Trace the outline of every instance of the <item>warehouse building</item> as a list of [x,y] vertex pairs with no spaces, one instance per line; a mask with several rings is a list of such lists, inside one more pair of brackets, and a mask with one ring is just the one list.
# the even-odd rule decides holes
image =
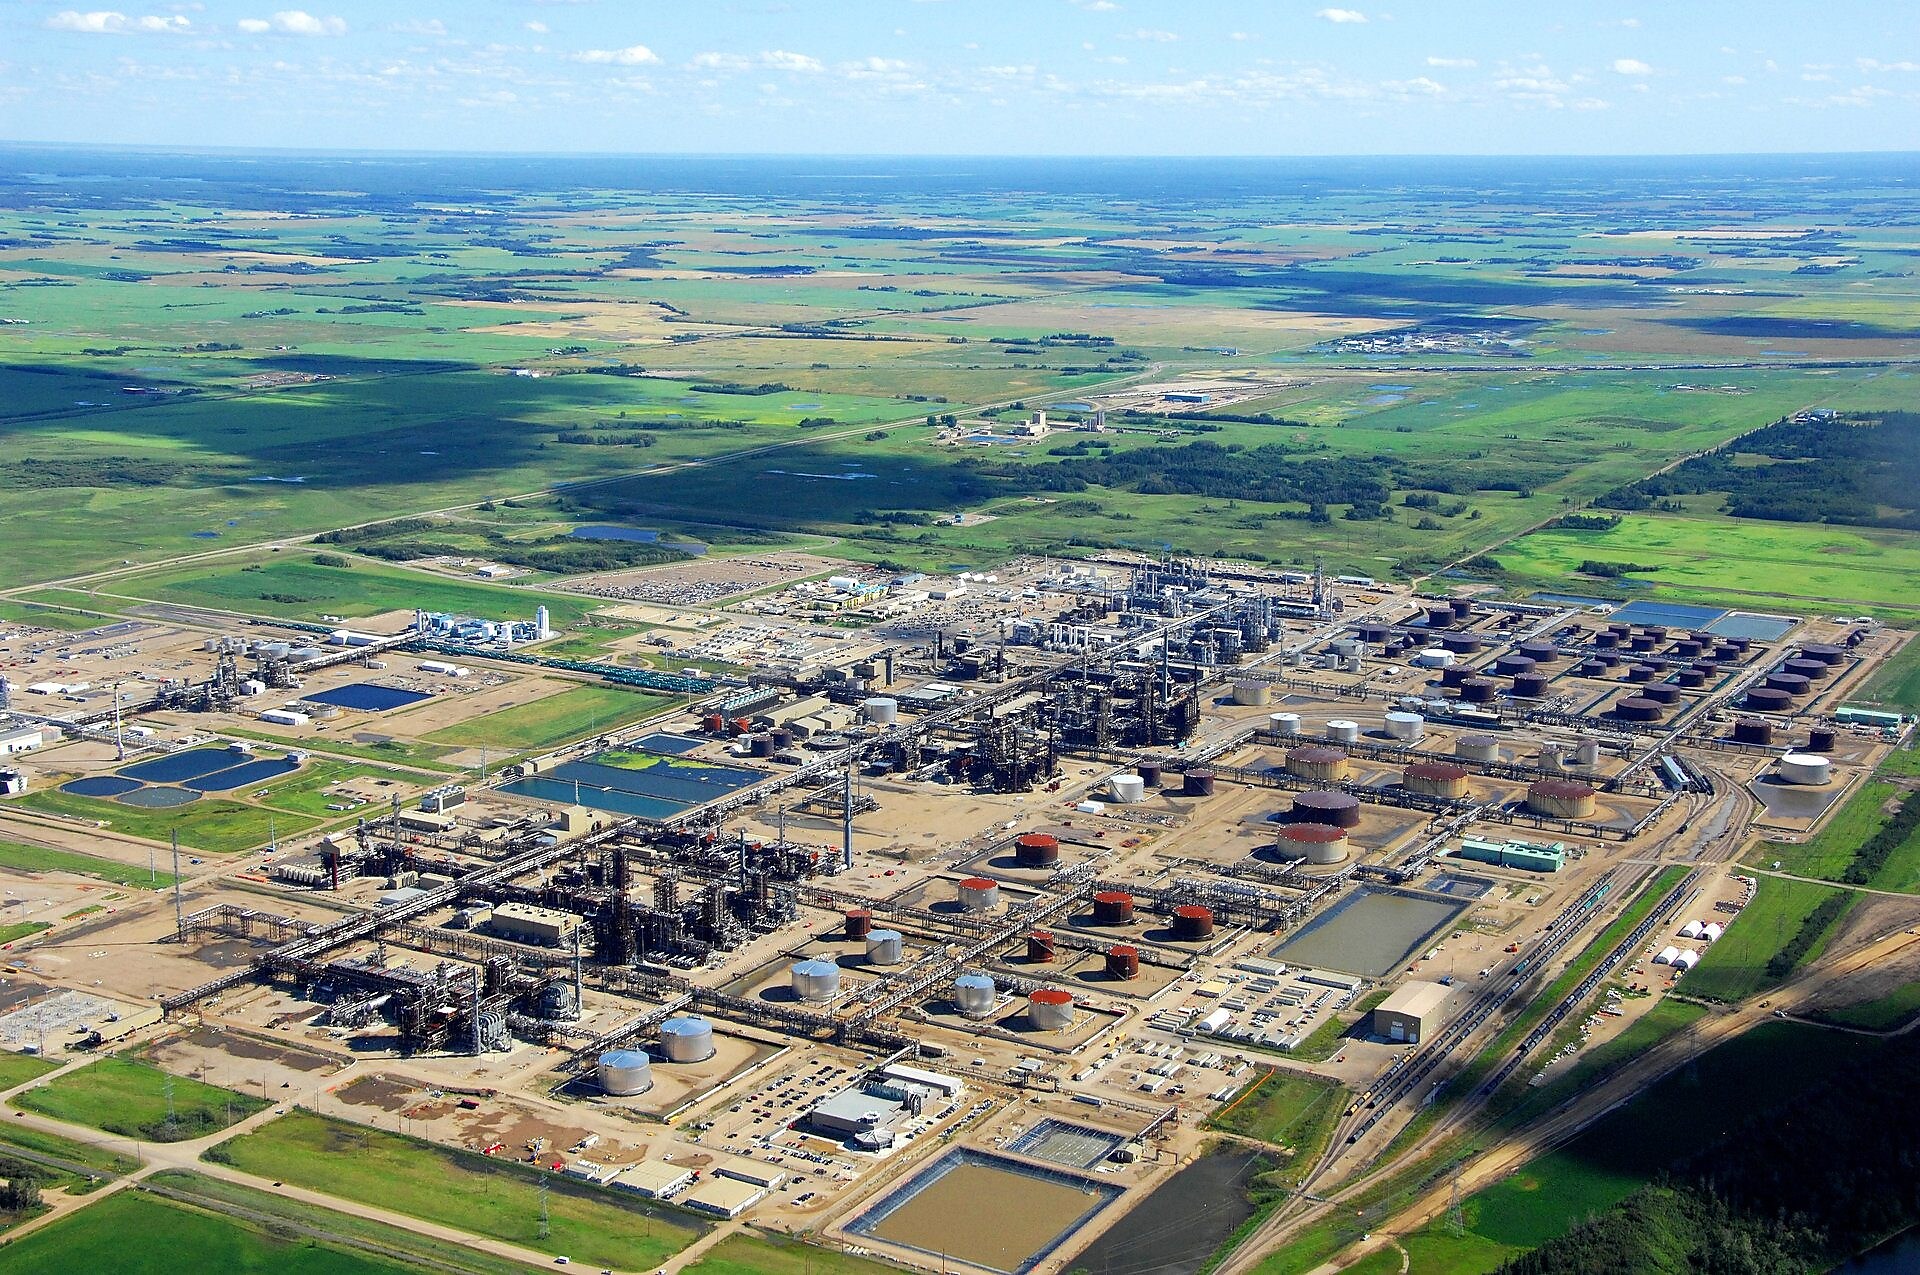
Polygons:
[[569,942],[582,923],[581,918],[571,913],[512,902],[497,905],[486,925],[491,931],[506,938],[528,943],[556,946]]
[[1456,857],[1496,866],[1548,873],[1560,871],[1564,867],[1567,851],[1564,843],[1556,842],[1545,846],[1520,840],[1492,841],[1466,836],[1454,853]]
[[728,1219],[735,1218],[769,1194],[766,1188],[728,1177],[712,1176],[701,1183],[679,1200],[683,1206]]
[[664,1198],[691,1184],[694,1179],[693,1171],[668,1162],[648,1160],[627,1167],[612,1181],[614,1185],[650,1198]]
[[1440,984],[1413,980],[1397,989],[1373,1010],[1373,1034],[1394,1042],[1417,1043],[1441,1025],[1440,1011],[1449,990]]

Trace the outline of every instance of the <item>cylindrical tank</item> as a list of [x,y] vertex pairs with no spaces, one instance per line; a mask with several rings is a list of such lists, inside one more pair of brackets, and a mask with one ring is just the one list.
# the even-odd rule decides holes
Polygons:
[[1213,936],[1214,918],[1212,910],[1202,905],[1186,904],[1177,906],[1173,909],[1172,924],[1173,938],[1178,941],[1200,941]]
[[1032,963],[1051,963],[1055,958],[1055,937],[1051,931],[1035,930],[1028,934],[1026,942],[1027,960]]
[[1135,804],[1145,799],[1145,783],[1141,776],[1136,773],[1129,772],[1113,775],[1109,781],[1109,788],[1114,801],[1124,804]]
[[1454,653],[1438,646],[1423,649],[1413,657],[1411,663],[1417,667],[1433,669],[1443,669],[1451,667],[1457,659]]
[[603,1092],[610,1096],[621,1097],[638,1095],[647,1092],[653,1085],[650,1056],[638,1050],[622,1049],[609,1051],[599,1055],[596,1065],[596,1081]]
[[1211,796],[1215,788],[1215,773],[1209,770],[1190,770],[1184,773],[1182,791],[1184,796],[1200,797]]
[[1469,703],[1490,703],[1495,697],[1499,685],[1493,679],[1482,676],[1474,676],[1463,680],[1460,684],[1461,699]]
[[1425,625],[1431,629],[1443,629],[1452,627],[1455,622],[1456,618],[1450,606],[1429,607],[1425,611]]
[[749,742],[750,756],[757,758],[770,758],[775,750],[771,734],[759,733],[750,737]]
[[1643,663],[1639,663],[1629,667],[1626,672],[1626,680],[1636,683],[1650,683],[1661,672],[1657,666]]
[[1292,800],[1289,822],[1324,823],[1350,829],[1357,826],[1360,820],[1360,803],[1358,798],[1349,793],[1329,791],[1311,791],[1298,794]]
[[1513,678],[1512,693],[1518,698],[1541,698],[1546,695],[1550,679],[1542,673],[1525,673]]
[[845,924],[845,937],[851,940],[860,940],[866,938],[872,929],[872,914],[870,909],[854,908],[846,911],[844,916]]
[[1830,753],[1834,751],[1837,741],[1837,732],[1830,728],[1814,728],[1810,733],[1809,742],[1805,751],[1816,754]]
[[711,1058],[716,1051],[712,1026],[707,1019],[697,1016],[680,1016],[667,1019],[661,1025],[659,1039],[661,1052],[666,1061],[674,1063],[696,1063]]
[[861,707],[863,716],[871,723],[882,725],[890,725],[896,723],[898,711],[898,701],[890,697],[872,697],[863,701]]
[[1269,685],[1265,682],[1250,680],[1234,682],[1231,691],[1231,702],[1238,706],[1255,706],[1266,705],[1270,700],[1271,694]]
[[1401,710],[1396,710],[1385,713],[1384,724],[1386,735],[1398,741],[1411,743],[1420,741],[1424,736],[1424,718],[1418,713]]
[[1593,644],[1597,649],[1610,650],[1617,648],[1620,642],[1620,636],[1612,632],[1600,632],[1595,635]]
[[1136,768],[1136,772],[1141,778],[1146,789],[1150,791],[1158,788],[1161,783],[1164,768],[1158,763],[1141,763]]
[[1303,860],[1309,864],[1322,865],[1341,862],[1348,854],[1348,837],[1345,829],[1329,824],[1296,823],[1283,826],[1277,834],[1275,849],[1284,858]]
[[1689,667],[1680,670],[1675,676],[1675,683],[1682,688],[1695,689],[1703,687],[1707,679],[1706,672],[1697,667]]
[[1468,598],[1454,598],[1449,600],[1449,605],[1457,621],[1465,621],[1471,619],[1475,614],[1473,601]]
[[1025,867],[1046,867],[1055,864],[1059,857],[1059,841],[1054,835],[1042,833],[1028,833],[1017,837],[1015,843],[1015,857],[1019,865]]
[[1657,700],[1644,696],[1631,696],[1622,699],[1615,704],[1614,713],[1620,720],[1638,722],[1658,722],[1664,714],[1664,706]]
[[1440,636],[1440,644],[1446,649],[1456,654],[1469,654],[1477,651],[1481,648],[1482,642],[1479,636],[1471,633],[1448,633]]
[[1034,1028],[1043,1031],[1058,1031],[1070,1029],[1074,1023],[1074,998],[1071,992],[1058,988],[1039,988],[1028,995],[1028,1016]]
[[1599,741],[1592,738],[1582,738],[1576,744],[1571,757],[1572,763],[1577,767],[1584,769],[1591,769],[1599,765],[1600,747]]
[[810,959],[796,962],[790,967],[791,989],[799,1000],[810,1003],[827,1003],[839,993],[841,980],[840,967],[832,961]]
[[1343,658],[1357,656],[1362,654],[1362,645],[1357,639],[1341,638],[1332,641],[1329,645],[1332,654]]
[[1451,687],[1459,687],[1469,680],[1480,676],[1470,666],[1455,664],[1442,669],[1440,679],[1442,686]]
[[1316,782],[1336,782],[1346,780],[1350,770],[1349,755],[1340,749],[1316,745],[1292,748],[1285,756],[1285,767],[1290,774]]
[[991,879],[982,877],[972,877],[960,881],[957,888],[957,900],[963,911],[979,913],[996,910],[1001,902],[999,885]]
[[1811,681],[1825,680],[1831,673],[1831,667],[1820,661],[1803,658],[1790,658],[1781,666],[1784,672],[1804,677]]
[[1360,729],[1356,722],[1344,719],[1332,719],[1326,723],[1324,735],[1328,741],[1340,744],[1350,744],[1359,741]]
[[1587,784],[1572,780],[1548,778],[1537,781],[1529,786],[1526,800],[1528,808],[1534,813],[1551,817],[1574,819],[1589,819],[1595,812],[1595,790]]
[[1357,625],[1356,634],[1360,641],[1373,645],[1385,644],[1389,639],[1392,633],[1388,626],[1375,623]]
[[1140,957],[1138,949],[1130,945],[1118,944],[1109,948],[1106,954],[1105,972],[1108,978],[1123,981],[1131,980],[1138,977],[1140,966]]
[[1642,692],[1642,696],[1664,705],[1676,704],[1680,697],[1680,688],[1670,683],[1661,682],[1647,685]]
[[1408,766],[1402,775],[1402,785],[1410,791],[1431,796],[1449,798],[1462,798],[1467,795],[1470,775],[1465,768],[1444,762],[1422,761]]
[[903,935],[898,931],[889,929],[873,930],[866,938],[866,962],[871,965],[899,965],[903,958]]
[[1276,736],[1287,737],[1298,736],[1301,728],[1301,716],[1296,713],[1275,713],[1269,715],[1269,731]]
[[1690,638],[1676,643],[1674,647],[1674,653],[1678,658],[1691,659],[1697,658],[1702,654],[1703,648],[1702,642]]
[[1799,653],[1800,658],[1817,661],[1828,666],[1837,666],[1846,660],[1846,652],[1841,646],[1827,644],[1809,644],[1801,647]]
[[1792,696],[1788,691],[1777,688],[1762,686],[1748,690],[1745,697],[1745,707],[1753,711],[1768,712],[1786,712],[1792,709]]
[[1130,894],[1119,891],[1103,891],[1093,895],[1093,923],[1100,925],[1118,925],[1131,923],[1134,918],[1134,899]]
[[724,733],[727,728],[727,720],[722,714],[712,713],[704,716],[702,720],[702,727],[706,733],[716,735]]
[[1732,737],[1736,742],[1759,745],[1768,745],[1772,743],[1774,728],[1772,723],[1759,719],[1740,719],[1734,723]]
[[1659,640],[1651,632],[1644,632],[1633,635],[1629,641],[1630,648],[1636,652],[1652,652],[1659,644]]
[[1460,759],[1480,763],[1497,763],[1500,759],[1500,742],[1496,737],[1487,735],[1467,735],[1459,738],[1455,744],[1454,755]]
[[1818,786],[1828,784],[1831,779],[1831,765],[1827,757],[1811,753],[1790,752],[1781,757],[1778,766],[1778,776],[1781,781],[1792,784]]
[[1560,657],[1560,652],[1552,642],[1541,640],[1532,640],[1520,644],[1517,648],[1518,654],[1534,661],[1536,665],[1555,663]]
[[1811,689],[1811,682],[1807,677],[1792,673],[1777,672],[1767,675],[1766,687],[1787,692],[1790,696],[1799,697],[1808,694]]
[[997,990],[993,979],[988,975],[970,972],[959,975],[954,981],[953,990],[954,1001],[963,1016],[973,1019],[983,1019],[993,1014],[997,1001]]

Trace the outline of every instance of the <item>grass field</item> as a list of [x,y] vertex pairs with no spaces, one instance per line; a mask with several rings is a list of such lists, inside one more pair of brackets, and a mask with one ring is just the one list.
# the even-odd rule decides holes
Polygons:
[[598,735],[658,713],[677,701],[672,697],[592,685],[575,685],[556,694],[473,718],[425,737],[432,743],[518,752],[550,748],[580,738]]
[[624,1200],[550,1176],[550,1235],[540,1237],[538,1175],[533,1171],[297,1110],[215,1149],[210,1156],[260,1176],[288,1181],[344,1199],[374,1205],[583,1262],[629,1270],[652,1268],[687,1245],[699,1234],[699,1225],[671,1211]]
[[1281,1174],[1290,1177],[1303,1173],[1316,1162],[1326,1146],[1346,1099],[1346,1090],[1333,1081],[1275,1069],[1253,1083],[1233,1102],[1209,1119],[1209,1126],[1285,1148],[1291,1153]]
[[47,922],[21,922],[8,925],[0,925],[0,945],[9,945],[47,930],[52,927]]
[[1889,816],[1884,807],[1897,790],[1891,783],[1876,781],[1867,783],[1832,814],[1817,834],[1799,843],[1762,842],[1744,857],[1749,865],[1776,869],[1795,875],[1837,881],[1852,862],[1859,847],[1886,823]]
[[13,1106],[134,1139],[159,1142],[191,1140],[223,1129],[266,1106],[261,1099],[165,1072],[149,1064],[119,1057],[107,1057],[15,1096]]
[[41,1057],[23,1054],[0,1053],[0,1090],[9,1089],[27,1082],[58,1068],[60,1064]]
[[147,869],[77,852],[53,849],[0,840],[0,867],[30,872],[56,872],[92,877],[118,884],[155,889],[171,887],[174,879],[170,872],[158,871],[151,877]]
[[[1722,938],[1710,947],[1698,965],[1680,981],[1686,995],[1712,1000],[1737,1001],[1761,991],[1781,981],[1767,974],[1767,962],[1791,940],[1810,913],[1826,899],[1838,893],[1835,887],[1762,876],[1753,901],[1729,924]],[[1817,958],[1836,925],[1812,949],[1800,963]]]
[[127,806],[121,803],[44,789],[6,800],[24,808],[73,818],[90,823],[103,823],[117,833],[164,843],[177,831],[183,846],[207,853],[230,854],[264,844],[272,831],[283,837],[293,837],[320,824],[319,818],[272,810],[224,798],[206,796],[186,806],[154,810]]
[[[0,1153],[10,1147],[37,1153],[86,1168],[102,1180],[127,1175],[140,1167],[137,1161],[103,1146],[78,1141],[24,1127],[16,1123],[0,1127]],[[94,1184],[77,1179],[67,1189],[73,1192],[92,1189]]]
[[[1513,1127],[1555,1107],[1581,1091],[1597,1083],[1670,1036],[1694,1024],[1708,1012],[1703,1006],[1664,996],[1612,1038],[1575,1056],[1573,1064],[1544,1085],[1527,1087],[1517,1104],[1502,1113],[1501,1124]],[[1577,1023],[1541,1049],[1541,1056],[1551,1056],[1564,1040],[1577,1034]],[[1533,1073],[1523,1068],[1510,1083],[1528,1083]]]
[[1881,665],[1861,688],[1852,701],[1908,713],[1920,712],[1920,640],[1909,640],[1892,658]]
[[121,1191],[0,1249],[0,1266],[47,1275],[89,1275],[110,1270],[118,1275],[177,1275],[184,1271],[219,1271],[226,1275],[410,1275],[425,1268],[277,1234],[236,1220],[133,1191]]
[[689,1275],[895,1275],[904,1268],[772,1233],[748,1231],[726,1237],[685,1269]]
[[1883,996],[1870,1000],[1817,1011],[1810,1016],[1826,1022],[1877,1031],[1891,1030],[1900,1027],[1920,1014],[1920,982],[1908,982]]
[[[1585,560],[1640,564],[1658,569],[1633,576],[1652,585],[1632,595],[1733,606],[1831,614],[1837,607],[1911,619],[1920,614],[1920,537],[1904,533],[1819,525],[1634,513],[1625,516],[1609,531],[1543,530],[1498,548],[1494,556],[1511,580],[1584,593],[1590,584],[1575,573]],[[1910,670],[1893,684],[1898,695],[1915,672]],[[1724,552],[1730,542],[1741,546],[1737,554]]]

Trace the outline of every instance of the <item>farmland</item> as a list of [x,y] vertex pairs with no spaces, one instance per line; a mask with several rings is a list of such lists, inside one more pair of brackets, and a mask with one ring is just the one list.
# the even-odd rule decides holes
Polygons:
[[[1684,980],[1686,993],[1709,1000],[1739,1000],[1780,982],[1785,975],[1768,972],[1771,959],[1783,952],[1815,915],[1817,908],[1842,894],[1837,888],[1787,879],[1762,877],[1753,900]],[[1815,958],[1834,928],[1831,922],[1812,936],[1811,946],[1794,964]]]
[[117,884],[159,889],[171,886],[174,879],[170,872],[155,872],[91,855],[0,840],[0,866],[30,872],[59,872],[94,877]]
[[658,712],[674,702],[671,697],[650,695],[611,687],[576,686],[533,701],[487,714],[434,733],[429,739],[436,743],[467,746],[485,746],[507,751],[544,748],[575,739],[608,731]]
[[192,1139],[216,1132],[266,1106],[260,1099],[183,1077],[173,1077],[151,1065],[125,1058],[109,1057],[15,1096],[14,1105],[26,1110],[133,1138],[166,1142]]

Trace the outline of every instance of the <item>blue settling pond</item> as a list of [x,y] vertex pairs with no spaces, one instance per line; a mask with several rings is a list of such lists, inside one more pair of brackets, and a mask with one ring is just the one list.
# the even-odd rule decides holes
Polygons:
[[613,525],[579,526],[568,533],[570,538],[594,541],[615,541],[635,543],[656,544],[694,556],[705,555],[709,546],[695,542],[661,540],[662,532],[656,529],[636,528]]
[[664,733],[656,733],[642,737],[637,744],[639,748],[655,753],[673,756],[681,755],[693,751],[702,745],[702,740],[690,738]]
[[122,768],[118,774],[132,780],[156,783],[177,783],[245,764],[251,760],[249,756],[223,747],[198,749],[173,754]]
[[1613,613],[1610,620],[1640,626],[1704,628],[1729,614],[1723,609],[1643,600],[1631,602]]
[[266,760],[257,760],[208,775],[185,781],[182,786],[200,792],[223,792],[235,790],[298,770],[298,764],[286,758]]
[[357,683],[301,696],[305,703],[328,705],[368,712],[384,712],[418,703],[432,697],[427,693],[404,690],[372,683]]
[[1798,621],[1791,617],[1735,612],[1709,626],[1706,631],[1724,638],[1744,638],[1765,642],[1777,641],[1793,628]]
[[141,808],[160,809],[183,806],[199,799],[200,793],[177,787],[165,786],[145,786],[118,796],[116,800],[122,804]]
[[143,787],[140,781],[119,776],[99,776],[73,780],[60,786],[60,791],[76,795],[100,798],[115,797]]
[[545,800],[573,803],[618,814],[649,818],[662,818],[727,795],[764,778],[761,772],[725,766],[674,766],[664,763],[638,768],[602,764],[591,760],[566,763],[541,774],[527,777],[504,786],[503,791]]

